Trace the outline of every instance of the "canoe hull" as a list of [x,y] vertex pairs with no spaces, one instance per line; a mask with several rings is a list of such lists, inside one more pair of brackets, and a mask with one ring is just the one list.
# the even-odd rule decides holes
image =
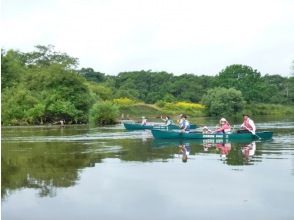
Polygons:
[[128,130],[143,130],[147,129],[149,130],[153,129],[153,125],[143,125],[136,123],[124,123],[124,127]]
[[[158,129],[162,130],[166,130],[179,129],[179,126],[177,125],[171,125],[167,126],[163,125],[142,125],[138,123],[123,123],[125,128],[128,130],[151,130],[155,128]],[[195,129],[199,126],[195,125],[191,125],[190,127],[191,129]]]
[[255,136],[251,133],[241,133],[221,134],[203,134],[199,132],[182,133],[178,131],[172,130],[174,131],[159,130],[153,129],[152,132],[154,138],[159,139],[213,139],[234,140],[255,140],[262,139],[267,140],[272,139],[273,132],[265,131],[257,132]]

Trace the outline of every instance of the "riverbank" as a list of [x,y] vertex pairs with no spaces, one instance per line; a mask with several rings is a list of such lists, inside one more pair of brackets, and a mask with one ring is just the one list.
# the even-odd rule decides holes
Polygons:
[[[122,119],[137,119],[143,116],[151,119],[156,118],[160,118],[161,115],[165,115],[176,116],[182,113],[186,114],[190,117],[197,118],[208,117],[208,115],[205,108],[200,110],[199,109],[187,108],[187,109],[176,107],[178,106],[173,106],[169,103],[169,108],[161,108],[155,105],[140,103],[142,104],[138,104],[120,107],[121,116],[123,116]],[[289,116],[294,116],[294,106],[290,105],[268,104],[252,104],[245,107],[245,109],[241,112],[236,112],[236,114],[232,116],[226,116],[229,117],[240,117],[243,113],[247,113],[253,117],[264,116],[271,116],[269,115],[280,117],[285,115]]]
[[[140,120],[143,115],[150,121],[161,121],[160,118],[161,116],[168,115],[175,119],[182,113],[186,114],[194,121],[200,121],[205,124],[205,118],[209,117],[207,113],[205,108],[199,109],[191,107],[191,106],[186,108],[177,106],[170,103],[167,105],[162,107],[152,104],[138,103],[134,104],[119,106],[119,115],[116,120],[118,124],[122,120]],[[242,113],[246,112],[248,114],[253,118],[262,116],[283,118],[285,116],[294,116],[294,106],[290,105],[268,104],[252,104],[247,106],[242,112],[238,112],[234,115],[224,116],[231,119],[239,119],[242,117]],[[13,121],[9,126],[30,126],[32,125],[37,126],[41,125],[35,124],[30,124],[26,121]],[[61,126],[57,124],[48,123],[42,125],[46,126]],[[73,125],[79,125],[75,124],[66,122],[66,125],[70,124]]]

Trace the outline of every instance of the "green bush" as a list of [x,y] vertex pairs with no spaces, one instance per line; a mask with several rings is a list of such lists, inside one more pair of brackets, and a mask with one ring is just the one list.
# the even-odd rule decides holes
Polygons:
[[117,118],[119,115],[119,110],[118,106],[113,103],[109,101],[105,101],[103,102],[99,102],[93,105],[91,109],[90,108],[89,118],[90,122],[101,125],[115,124]]
[[245,105],[244,99],[243,99],[241,91],[239,91],[233,88],[228,89],[219,87],[216,87],[216,88],[208,90],[207,94],[202,98],[202,103],[207,106],[208,114],[211,116],[228,116],[234,114],[240,113],[243,109]]

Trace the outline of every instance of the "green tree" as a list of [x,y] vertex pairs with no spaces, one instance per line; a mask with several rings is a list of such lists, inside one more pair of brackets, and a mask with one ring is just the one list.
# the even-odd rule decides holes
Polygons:
[[263,84],[262,86],[263,81],[261,79],[261,74],[256,70],[255,70],[251,67],[244,65],[238,65],[234,64],[236,65],[231,65],[226,67],[225,69],[220,72],[217,78],[218,86],[226,88],[234,88],[241,91],[244,98],[247,102],[257,101],[263,101],[262,95],[263,96],[261,88],[264,88]]
[[113,97],[113,93],[112,89],[101,84],[98,84],[94,82],[87,82],[86,84],[91,92],[93,97],[97,100],[101,99],[106,100],[108,100],[112,98]]
[[20,82],[21,78],[25,73],[25,67],[24,62],[23,62],[21,53],[18,51],[10,50],[6,52],[3,50],[1,50],[1,89],[2,91],[7,88],[10,87],[17,85]]
[[93,105],[91,109],[89,114],[89,118],[90,122],[101,125],[112,124],[114,124],[115,123],[117,118],[119,115],[119,110],[118,106],[113,103],[109,101],[105,101],[103,102],[99,102]]
[[23,54],[25,62],[29,67],[33,67],[38,66],[38,67],[43,66],[48,66],[52,64],[58,64],[62,66],[66,69],[71,69],[75,68],[78,64],[78,59],[70,56],[65,53],[63,53],[55,51],[54,46],[52,45],[45,46],[43,45],[38,45],[34,47],[38,50],[35,51]]
[[227,116],[225,117],[241,112],[243,109],[245,104],[241,91],[239,91],[233,88],[228,89],[219,87],[216,87],[216,88],[208,90],[206,95],[202,98],[202,103],[207,106],[208,112],[210,116]]
[[104,73],[96,72],[91,68],[82,68],[82,69],[78,71],[80,75],[81,74],[84,77],[89,81],[94,81],[92,82],[100,83],[104,81],[105,81],[106,78]]

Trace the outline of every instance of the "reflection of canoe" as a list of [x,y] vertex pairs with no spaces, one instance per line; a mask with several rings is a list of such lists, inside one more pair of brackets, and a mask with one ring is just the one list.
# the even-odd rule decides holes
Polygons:
[[[137,123],[123,123],[125,128],[128,130],[143,130],[148,129],[150,130],[155,128],[158,129],[172,130],[173,129],[179,129],[179,126],[177,125],[172,125],[166,126],[162,124],[144,125]],[[192,129],[195,129],[199,126],[195,125],[190,125],[191,130]]]
[[238,144],[248,144],[252,143],[253,140],[239,139],[234,139],[230,140],[226,139],[153,139],[152,143],[152,147],[156,147],[171,146],[175,147],[181,144],[186,144],[186,143],[194,145],[217,144],[223,144],[227,143]]
[[155,138],[162,139],[213,139],[234,140],[251,140],[262,139],[267,140],[272,139],[273,132],[265,131],[256,132],[256,136],[251,133],[241,133],[221,134],[204,134],[200,132],[197,132],[183,133],[179,131],[173,130],[158,130],[154,129],[153,128],[152,133]]

